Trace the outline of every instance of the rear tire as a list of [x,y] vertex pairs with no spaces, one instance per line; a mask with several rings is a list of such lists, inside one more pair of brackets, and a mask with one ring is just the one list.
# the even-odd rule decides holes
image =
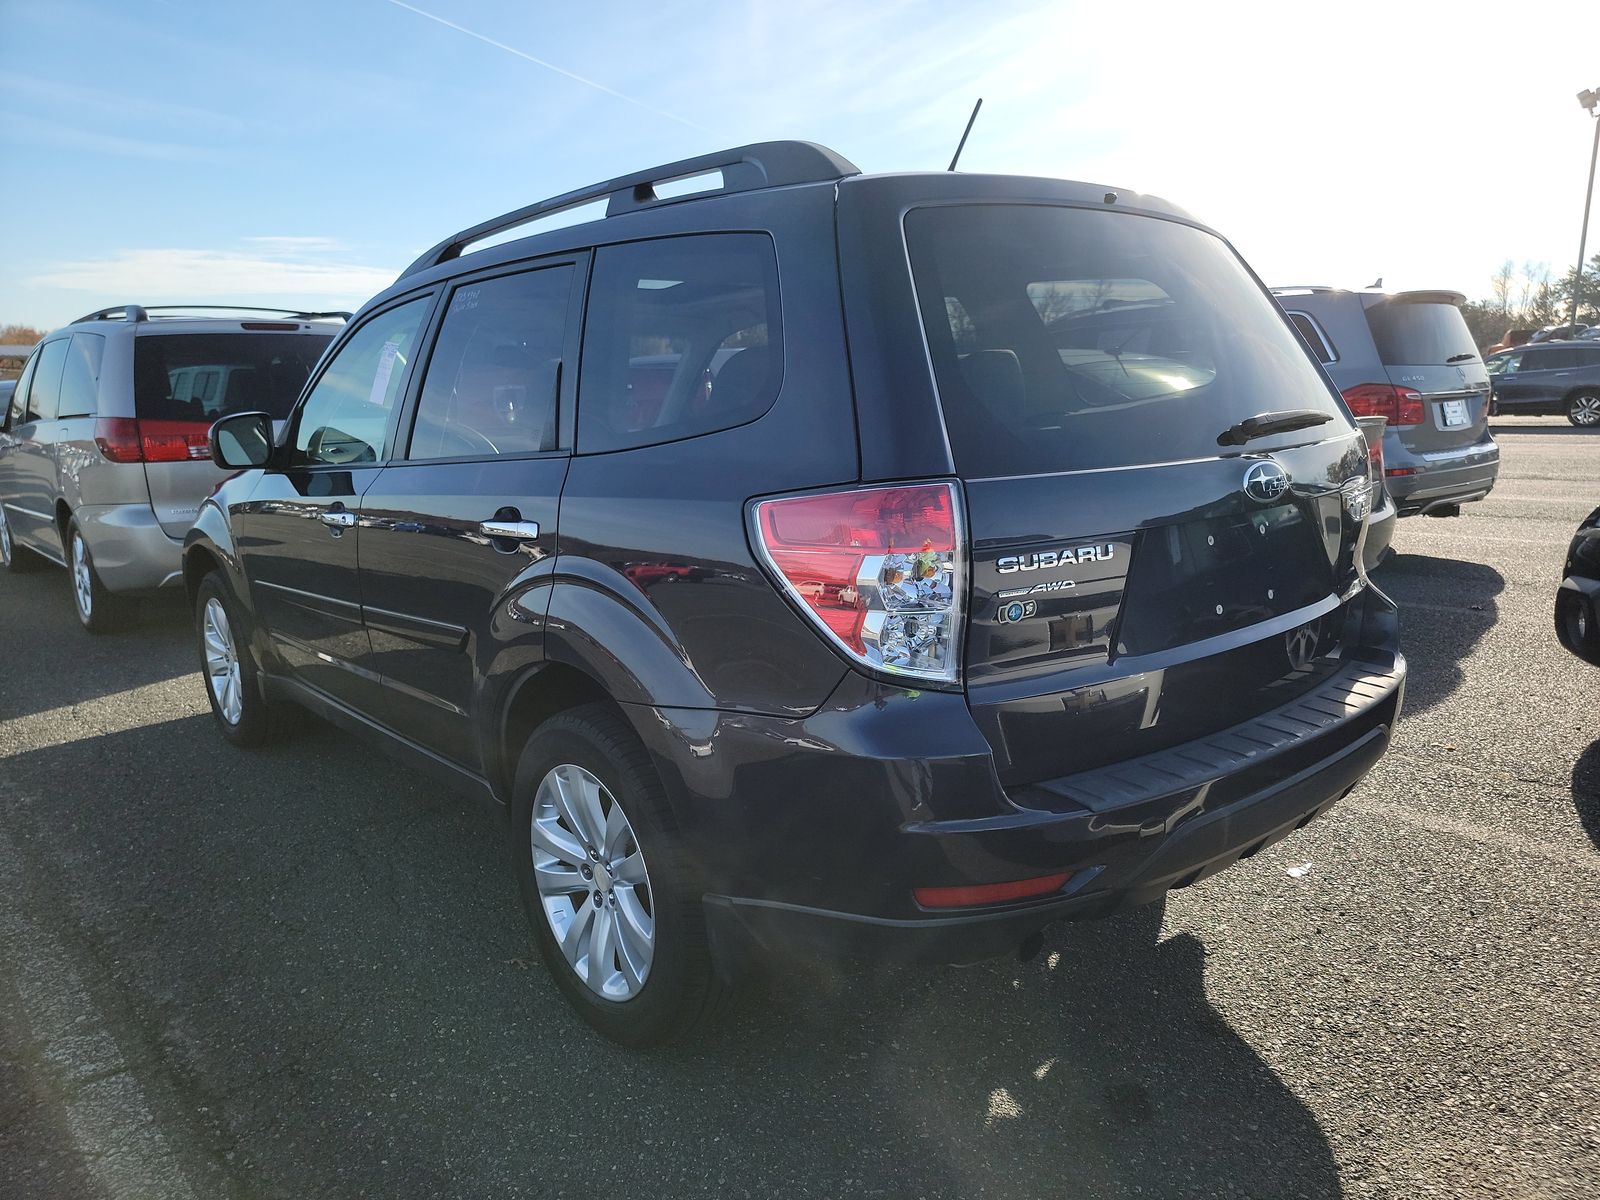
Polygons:
[[1593,428],[1600,427],[1600,392],[1592,391],[1583,391],[1570,397],[1567,404],[1567,416],[1570,423],[1581,428]]
[[222,735],[235,746],[249,748],[265,743],[281,725],[280,706],[269,703],[261,691],[259,675],[236,604],[218,572],[212,571],[201,581],[195,597],[195,626],[203,681],[214,719]]
[[557,715],[539,727],[523,751],[517,767],[511,807],[511,847],[524,906],[545,964],[568,1002],[590,1026],[612,1040],[637,1049],[681,1038],[711,1022],[729,991],[714,972],[697,874],[676,832],[661,782],[645,749],[623,718],[606,704],[588,704]]
[[91,634],[102,634],[124,630],[136,621],[139,613],[139,601],[134,598],[110,592],[103,584],[94,566],[92,556],[77,519],[73,518],[68,524],[66,546],[76,612],[81,625]]
[[22,573],[34,570],[40,565],[42,560],[37,556],[14,542],[3,505],[0,505],[0,566],[9,572]]

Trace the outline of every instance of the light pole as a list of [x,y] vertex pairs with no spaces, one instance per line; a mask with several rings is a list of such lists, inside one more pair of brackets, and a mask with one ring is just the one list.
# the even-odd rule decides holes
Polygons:
[[1600,155],[1600,108],[1600,87],[1579,92],[1577,99],[1595,121],[1594,146],[1592,150],[1580,243],[1569,324],[1575,326],[1583,286],[1587,231],[1595,176],[1596,160]]

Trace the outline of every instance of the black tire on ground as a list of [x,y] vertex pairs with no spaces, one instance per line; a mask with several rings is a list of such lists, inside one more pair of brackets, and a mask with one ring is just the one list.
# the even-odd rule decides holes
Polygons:
[[1570,423],[1581,428],[1600,428],[1600,391],[1591,391],[1578,392],[1568,398],[1566,414]]
[[76,517],[69,521],[64,545],[72,590],[74,608],[81,625],[90,633],[101,634],[124,630],[137,621],[141,609],[137,598],[110,592],[103,584],[94,566],[92,554]]
[[[582,1018],[605,1037],[635,1048],[677,1040],[709,1024],[725,1002],[729,990],[716,974],[709,949],[698,875],[679,837],[659,778],[646,750],[623,718],[608,704],[588,704],[562,712],[539,727],[523,750],[516,771],[511,807],[510,840],[522,900],[540,952],[557,986]],[[607,999],[589,986],[561,949],[535,880],[532,829],[538,789],[556,767],[578,766],[601,784],[625,817],[648,874],[648,914],[653,920],[653,951],[642,981],[629,999]],[[590,903],[586,893],[574,893],[572,927],[579,925],[582,909]],[[591,916],[590,947],[599,919]],[[608,975],[622,960],[613,958],[605,968]]]
[[42,565],[43,561],[39,556],[20,546],[14,541],[5,514],[3,505],[0,505],[0,567],[11,572],[21,573],[31,571]]
[[[289,704],[269,702],[262,692],[259,673],[250,650],[247,629],[241,618],[239,608],[219,573],[214,570],[203,578],[195,594],[194,623],[203,684],[218,730],[231,743],[243,749],[261,745],[283,729],[291,716]],[[227,688],[213,672],[213,659],[226,648],[237,671],[231,683],[237,694],[237,710],[231,715],[224,703],[228,696]]]

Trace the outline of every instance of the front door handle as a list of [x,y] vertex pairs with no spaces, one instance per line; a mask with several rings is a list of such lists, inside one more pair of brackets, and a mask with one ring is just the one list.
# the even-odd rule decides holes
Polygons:
[[526,540],[538,539],[540,533],[539,523],[533,521],[493,519],[479,523],[480,534],[491,539]]
[[318,518],[322,523],[336,530],[352,528],[357,524],[357,514],[341,509],[320,511]]

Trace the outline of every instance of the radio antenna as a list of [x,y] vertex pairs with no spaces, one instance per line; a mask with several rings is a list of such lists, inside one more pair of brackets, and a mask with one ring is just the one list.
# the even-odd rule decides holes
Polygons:
[[954,172],[958,161],[977,116],[983,102],[981,96],[977,101],[973,109],[947,171]]

